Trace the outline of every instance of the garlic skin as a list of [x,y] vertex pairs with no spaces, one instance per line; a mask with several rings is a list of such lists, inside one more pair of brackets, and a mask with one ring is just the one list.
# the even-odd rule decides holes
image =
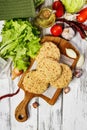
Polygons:
[[76,57],[77,59],[77,55],[76,52],[72,49],[67,49],[66,47],[66,54],[70,57],[75,59]]
[[76,18],[77,14],[73,14],[69,13],[66,12],[63,17],[68,20],[72,20],[70,21],[75,20],[76,20]]
[[65,27],[67,28],[64,28],[62,33],[61,36],[67,40],[71,40],[75,35],[75,31],[70,27]]
[[78,61],[76,65],[76,68],[81,68],[84,63],[85,59],[83,54],[80,54],[79,60]]

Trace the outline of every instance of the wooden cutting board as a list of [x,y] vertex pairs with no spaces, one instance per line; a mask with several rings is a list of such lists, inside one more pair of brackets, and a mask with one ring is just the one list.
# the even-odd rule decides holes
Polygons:
[[[58,90],[57,88],[54,94],[51,98],[49,96],[42,94],[38,94],[30,93],[26,91],[25,90],[22,83],[23,81],[23,79],[25,75],[30,69],[32,66],[34,62],[34,59],[33,61],[32,59],[31,64],[29,68],[22,76],[18,84],[19,87],[24,90],[25,94],[25,96],[23,100],[21,102],[17,107],[15,111],[15,117],[17,121],[22,122],[26,121],[28,119],[29,113],[28,108],[28,104],[31,100],[32,98],[36,97],[40,97],[44,99],[45,101],[51,105],[55,105],[54,104],[58,98],[62,91],[63,90],[58,88]],[[74,69],[78,60],[80,55],[79,52],[70,42],[63,39],[59,37],[48,36],[44,36],[41,40],[41,44],[42,44],[46,41],[50,41],[57,45],[60,50],[62,57],[60,58],[63,58],[64,62],[67,62],[68,60],[68,65],[72,68],[70,69]],[[66,48],[72,49],[76,52],[77,56],[77,58],[75,59],[73,59],[67,56],[66,53]]]

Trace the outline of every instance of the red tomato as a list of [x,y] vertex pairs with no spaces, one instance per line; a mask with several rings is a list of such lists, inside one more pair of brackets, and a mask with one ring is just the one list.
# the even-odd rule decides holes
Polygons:
[[50,31],[53,36],[57,36],[61,35],[61,34],[63,30],[62,26],[57,24],[56,24],[52,26],[50,30]]
[[87,7],[85,8],[83,8],[79,13],[76,18],[78,22],[85,22],[87,19]]
[[63,6],[61,1],[59,0],[54,2],[53,1],[52,7],[55,11],[56,10],[61,6]]
[[56,17],[60,17],[64,15],[64,7],[61,1],[60,0],[58,1],[53,2],[52,8],[57,11],[56,12],[56,14],[55,12]]
[[56,17],[62,17],[64,14],[64,8],[63,7],[59,7],[57,11],[56,9],[56,14],[55,12]]

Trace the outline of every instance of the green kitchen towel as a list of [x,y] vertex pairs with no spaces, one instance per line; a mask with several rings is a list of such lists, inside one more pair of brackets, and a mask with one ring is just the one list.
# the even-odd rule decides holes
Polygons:
[[35,15],[35,9],[33,0],[0,0],[0,20],[5,20],[15,18],[21,18],[34,17]]

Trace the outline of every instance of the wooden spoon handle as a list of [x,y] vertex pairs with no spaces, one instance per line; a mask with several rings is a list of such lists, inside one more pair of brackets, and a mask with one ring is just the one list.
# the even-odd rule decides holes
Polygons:
[[28,118],[29,113],[28,110],[28,104],[30,101],[34,96],[33,94],[29,93],[27,93],[26,91],[25,96],[24,98],[21,102],[17,107],[15,111],[15,117],[17,121],[22,122],[26,121]]

